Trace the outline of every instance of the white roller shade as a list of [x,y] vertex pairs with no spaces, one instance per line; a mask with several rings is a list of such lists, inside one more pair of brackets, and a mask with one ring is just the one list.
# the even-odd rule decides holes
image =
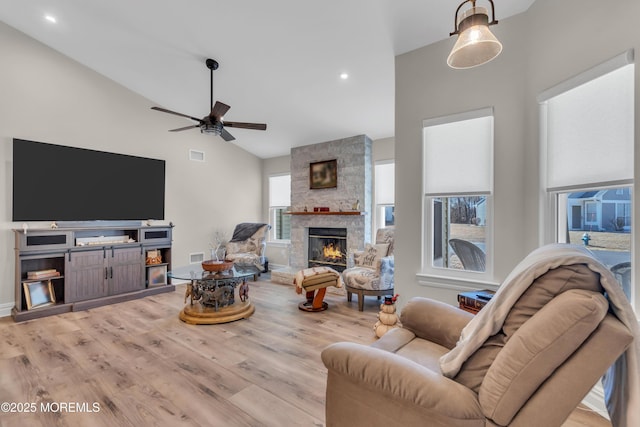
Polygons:
[[424,120],[424,190],[426,195],[457,195],[490,194],[492,190],[493,162],[493,117],[491,108],[438,119]]
[[269,206],[290,206],[291,194],[291,175],[281,175],[277,176],[269,176]]
[[395,163],[384,163],[382,164],[376,164],[375,169],[375,204],[393,204],[395,200]]
[[609,185],[629,182],[633,179],[634,115],[634,65],[626,65],[548,99],[546,107],[547,117],[547,153],[547,190],[561,190],[586,185]]

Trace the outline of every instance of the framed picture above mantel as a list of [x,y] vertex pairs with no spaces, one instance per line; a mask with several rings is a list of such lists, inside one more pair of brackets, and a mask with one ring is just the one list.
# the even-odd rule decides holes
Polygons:
[[337,188],[337,159],[310,163],[310,189],[316,189]]

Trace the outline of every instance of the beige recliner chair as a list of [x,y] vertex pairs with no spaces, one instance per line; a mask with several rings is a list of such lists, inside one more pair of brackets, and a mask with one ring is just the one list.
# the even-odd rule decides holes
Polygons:
[[[611,313],[600,275],[584,264],[554,265],[541,275],[533,274],[530,269],[515,277],[514,283],[501,285],[522,288],[507,309],[504,321],[498,323],[497,330],[470,353],[455,375],[443,376],[441,357],[452,355],[463,330],[467,324],[475,332],[462,340],[468,344],[498,315],[509,292],[501,289],[490,303],[479,313],[476,321],[468,324],[475,316],[450,305],[423,298],[413,298],[401,311],[402,328],[393,329],[371,346],[343,342],[330,345],[322,353],[322,359],[328,370],[326,401],[326,426],[390,426],[394,425],[463,426],[560,426],[594,385],[625,350],[626,364],[632,374],[638,366],[637,322],[633,313],[623,321]],[[618,302],[622,293],[606,285],[608,298],[614,293]],[[521,287],[519,281],[528,277],[531,283]],[[631,425],[628,420],[616,425]]]

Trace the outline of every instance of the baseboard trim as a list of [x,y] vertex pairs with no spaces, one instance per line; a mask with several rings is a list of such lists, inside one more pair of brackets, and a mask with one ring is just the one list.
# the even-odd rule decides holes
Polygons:
[[284,265],[278,264],[269,263],[269,270],[271,271],[288,268],[289,267],[288,265]]
[[7,303],[3,304],[0,304],[0,317],[7,317],[11,315],[11,311],[15,304],[13,303]]

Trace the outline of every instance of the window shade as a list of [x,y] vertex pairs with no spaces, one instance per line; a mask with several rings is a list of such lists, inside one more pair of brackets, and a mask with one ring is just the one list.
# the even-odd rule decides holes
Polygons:
[[492,190],[493,160],[493,113],[491,108],[438,119],[424,120],[424,194],[433,196],[442,195],[459,195],[490,194]]
[[546,154],[547,158],[547,190],[552,191],[565,190],[586,185],[608,185],[630,183],[633,178],[634,116],[634,65],[630,64],[616,69],[548,99],[546,104],[547,132]]
[[269,206],[290,206],[291,194],[291,175],[280,175],[278,176],[273,176],[269,177]]
[[375,169],[375,204],[393,204],[395,200],[395,163],[384,163],[382,164],[376,164]]

